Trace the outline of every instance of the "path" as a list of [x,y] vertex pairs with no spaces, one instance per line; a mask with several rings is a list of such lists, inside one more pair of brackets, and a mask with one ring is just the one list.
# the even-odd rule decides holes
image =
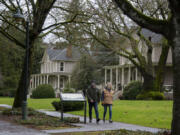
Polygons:
[[[5,135],[3,134],[10,135],[31,135],[30,133],[32,133],[32,135],[43,135],[54,133],[60,133],[77,132],[81,132],[96,131],[115,130],[123,129],[135,131],[139,130],[140,131],[145,131],[155,133],[156,133],[162,130],[161,129],[146,127],[136,125],[117,122],[109,123],[107,120],[104,124],[102,120],[101,120],[99,124],[96,124],[96,120],[94,118],[92,122],[93,123],[88,123],[89,119],[87,117],[87,124],[80,123],[74,124],[72,124],[79,127],[75,128],[62,129],[52,130],[42,130],[42,132],[41,132],[31,129],[26,128],[22,126],[13,125],[9,123],[6,122],[2,124],[2,121],[0,121],[0,130],[1,131],[3,130],[5,131],[1,132],[0,135]],[[42,112],[50,116],[57,117],[61,118],[60,117],[60,112],[54,111],[39,110],[37,111]],[[64,117],[79,117],[81,122],[85,121],[84,120],[84,117],[81,116],[64,113]],[[0,103],[0,106],[2,106],[10,108],[12,106],[5,105],[1,105]],[[10,130],[11,128],[13,132],[12,132],[8,134],[8,131],[9,133],[8,126]],[[28,133],[28,134],[25,133],[29,132]],[[6,130],[3,129],[8,129]]]
[[[6,121],[0,120],[0,135],[47,135],[49,134],[42,131],[36,130],[31,128],[27,128],[27,127],[11,123]],[[0,104],[0,107],[11,108],[11,106],[10,105]]]
[[[154,128],[145,127],[131,124],[127,124],[119,122],[108,123],[110,122],[106,121],[104,124],[102,120],[101,120],[99,124],[96,124],[96,120],[94,118],[92,122],[93,123],[88,123],[88,117],[87,120],[87,124],[72,124],[80,127],[76,128],[61,129],[55,130],[42,130],[45,131],[47,133],[57,133],[74,132],[93,131],[97,131],[114,130],[124,129],[128,130],[137,131],[137,130],[150,132],[155,133],[156,133],[161,130],[160,129]],[[39,111],[44,113],[50,116],[59,117],[60,119],[60,113],[55,111],[51,111],[39,110]],[[79,117],[81,122],[85,121],[84,120],[84,117],[70,114],[64,113],[64,117]]]
[[0,135],[48,135],[48,133],[44,133],[46,132],[36,130],[29,128],[19,125],[17,125],[4,121],[0,120]]

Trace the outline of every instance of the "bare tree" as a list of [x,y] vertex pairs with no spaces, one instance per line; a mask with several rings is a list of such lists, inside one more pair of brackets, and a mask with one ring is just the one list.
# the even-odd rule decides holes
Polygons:
[[[27,19],[28,17],[30,24],[29,39],[29,46],[30,44],[29,53],[29,59],[30,57],[29,63],[30,67],[28,72],[31,73],[32,67],[32,56],[33,52],[34,44],[37,38],[40,38],[46,35],[62,25],[67,23],[71,23],[76,17],[77,15],[74,16],[68,20],[65,21],[62,16],[67,12],[66,7],[66,2],[59,0],[13,0],[15,1],[9,0],[1,0],[0,3],[1,8],[0,11],[0,23],[6,26],[7,27],[0,27],[0,33],[8,39],[17,45],[25,49],[25,45],[24,41],[20,40],[19,41],[18,35],[13,36],[13,33],[9,33],[8,30],[11,27],[13,27],[23,34],[24,36],[25,32],[25,27],[24,23],[22,23],[16,24],[14,19],[12,17],[12,13],[15,13],[18,8],[21,12],[21,13],[26,15],[27,13]],[[24,86],[25,75],[24,77],[25,69],[25,64],[23,67],[21,76],[16,94],[14,101],[13,107],[20,107],[22,102],[22,95],[25,85]],[[53,13],[58,10],[62,11],[60,16],[57,16]],[[30,79],[30,74],[28,74],[28,76],[28,83]],[[23,62],[26,63],[26,57]]]
[[164,35],[172,47],[173,57],[173,62],[174,84],[173,101],[174,99],[173,107],[173,111],[172,130],[172,135],[176,135],[180,134],[180,86],[180,78],[179,80],[180,74],[180,48],[180,20],[179,22],[180,15],[180,11],[179,9],[180,5],[180,1],[178,0],[168,0],[169,4],[170,15],[168,19],[155,19],[144,14],[143,14],[138,10],[127,0],[114,0],[118,7],[122,9],[124,13],[125,14],[129,17],[135,22],[139,25],[160,34]]
[[[141,28],[137,27],[132,21],[128,20],[128,18],[123,15],[122,11],[117,8],[114,4],[108,1],[104,0],[98,0],[94,3],[93,3],[89,1],[89,5],[90,9],[88,13],[91,14],[91,19],[94,23],[90,25],[88,24],[83,24],[84,26],[83,27],[86,32],[93,38],[102,45],[112,50],[119,55],[124,57],[131,61],[138,69],[143,77],[144,78],[143,89],[147,91],[153,90],[158,91],[162,89],[164,74],[164,69],[166,64],[166,60],[168,55],[169,47],[166,42],[162,42],[162,50],[159,61],[158,66],[158,70],[156,74],[153,74],[153,69],[154,71],[152,60],[152,56],[153,46],[154,44],[147,38],[145,38],[141,32]],[[141,47],[143,47],[148,48],[143,51],[142,53]],[[129,46],[130,50],[127,49],[127,44],[129,44]],[[153,14],[156,14],[155,10]],[[161,16],[159,14],[155,16]]]

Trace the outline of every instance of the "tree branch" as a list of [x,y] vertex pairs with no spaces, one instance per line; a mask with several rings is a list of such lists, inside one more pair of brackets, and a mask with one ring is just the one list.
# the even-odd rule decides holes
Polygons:
[[7,4],[5,0],[3,0],[0,2],[4,4],[3,5],[9,9],[9,10],[14,12],[14,9],[10,6]]
[[58,25],[62,25],[70,23],[74,21],[77,15],[77,13],[71,20],[57,23],[53,24],[48,26],[41,30],[44,31],[53,27],[57,27]]
[[33,11],[32,9],[33,13],[33,17],[35,15],[36,11],[36,6],[34,0],[29,0],[32,6]]
[[23,33],[26,33],[24,31],[19,28],[15,25],[11,23],[11,22],[6,19],[6,17],[4,17],[4,16],[0,14],[0,16],[3,18],[1,19],[4,23],[5,22],[11,26],[14,27],[18,30]]
[[0,33],[8,39],[13,42],[17,44],[15,45],[17,45],[25,49],[25,45],[21,43],[21,42],[16,39],[11,35],[6,32],[4,32],[4,31],[0,26]]
[[119,55],[124,57],[128,59],[135,65],[139,67],[139,65],[134,59],[134,55],[133,55],[129,53],[127,54],[129,55],[124,54],[128,51],[125,51],[125,53],[123,53],[124,51],[123,52],[113,48],[109,45],[108,45],[95,36],[92,32],[87,31],[85,31],[93,37],[93,39],[94,39],[105,47],[111,49],[111,50]]
[[135,22],[139,25],[143,27],[151,30],[157,33],[159,33],[163,35],[168,38],[169,36],[170,30],[168,26],[170,25],[169,21],[165,20],[160,20],[154,19],[143,14],[139,11],[134,8],[127,0],[114,0],[118,7],[121,8],[121,9],[124,13],[125,14]]

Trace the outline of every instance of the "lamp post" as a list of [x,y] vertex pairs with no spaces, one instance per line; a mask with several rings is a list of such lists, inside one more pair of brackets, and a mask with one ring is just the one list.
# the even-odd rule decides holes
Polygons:
[[25,57],[26,55],[25,70],[25,74],[24,72],[25,78],[24,83],[25,87],[23,93],[22,109],[22,119],[25,120],[27,119],[27,101],[28,87],[28,83],[29,67],[29,21],[28,19],[26,20],[23,14],[21,14],[20,10],[17,10],[17,14],[16,12],[13,16],[16,20],[20,21],[24,21],[25,22],[26,34],[26,53]]

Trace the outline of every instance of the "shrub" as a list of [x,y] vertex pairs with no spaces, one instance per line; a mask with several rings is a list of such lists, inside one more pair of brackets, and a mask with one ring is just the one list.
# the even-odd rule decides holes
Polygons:
[[142,92],[142,83],[138,81],[135,81],[130,83],[124,88],[123,97],[124,99],[129,100],[135,100],[137,95],[140,94],[141,90]]
[[164,94],[160,92],[152,91],[148,92],[144,92],[138,95],[137,95],[136,99],[141,100],[164,100],[165,98]]
[[32,96],[30,97],[35,98],[54,98],[55,97],[55,93],[54,90],[51,85],[45,84],[41,85],[39,85],[34,91],[33,89]]
[[[67,102],[64,102],[63,105],[63,111],[65,112],[69,111],[73,111],[82,110],[84,107],[84,103],[82,102],[76,102],[71,101]],[[61,109],[61,101],[53,101],[52,104],[56,111],[62,110]]]
[[66,88],[62,91],[65,93],[74,93],[75,91],[75,89],[71,88]]

